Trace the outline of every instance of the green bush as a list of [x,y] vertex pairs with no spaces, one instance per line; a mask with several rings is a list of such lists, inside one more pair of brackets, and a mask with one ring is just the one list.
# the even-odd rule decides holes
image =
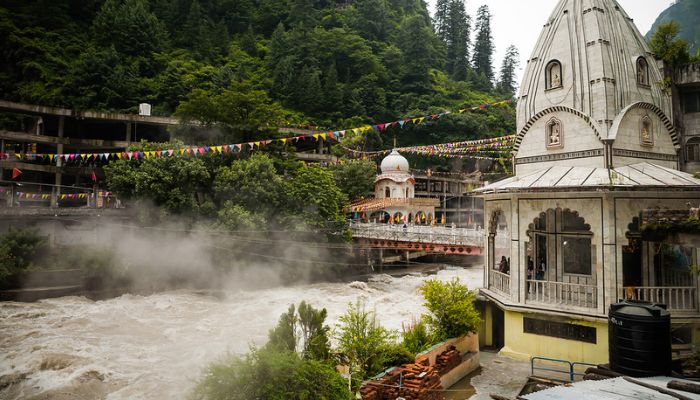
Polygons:
[[387,351],[392,347],[396,334],[382,327],[376,319],[376,314],[366,310],[364,304],[359,301],[355,304],[350,303],[347,312],[339,318],[340,322],[337,328],[336,335],[338,350],[350,367],[353,378],[353,387],[357,388],[362,380],[375,375],[384,370],[389,361],[390,355]]
[[327,314],[326,309],[317,310],[302,300],[296,311],[294,305],[290,306],[287,313],[282,314],[277,326],[269,332],[269,341],[266,347],[281,352],[296,352],[304,359],[310,359],[322,361],[330,359],[330,345],[328,335],[329,327],[324,324]]
[[424,316],[425,320],[431,328],[432,333],[437,341],[441,341],[455,337],[459,337],[469,333],[476,333],[481,322],[478,312],[474,307],[475,295],[466,285],[460,283],[459,279],[455,278],[449,282],[443,282],[433,279],[427,281],[419,288],[425,300],[424,305],[430,313]]
[[407,350],[415,354],[421,353],[437,343],[428,330],[428,328],[424,321],[420,320],[415,320],[408,324],[403,326],[403,344]]
[[194,400],[256,400],[260,399],[273,400],[350,400],[351,396],[345,380],[328,364],[313,360],[303,360],[295,352],[279,352],[268,349],[254,350],[244,358],[233,358],[212,364],[207,369],[203,378],[196,387],[191,397]]
[[34,261],[38,259],[46,250],[46,239],[40,235],[38,230],[29,228],[25,229],[10,228],[8,232],[4,235],[0,236],[0,288],[7,288],[16,286],[23,272],[34,265]]

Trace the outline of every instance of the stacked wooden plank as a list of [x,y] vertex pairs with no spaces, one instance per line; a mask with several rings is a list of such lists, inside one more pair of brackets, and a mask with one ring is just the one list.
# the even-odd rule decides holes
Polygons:
[[462,360],[459,352],[454,346],[450,346],[446,351],[437,356],[435,365],[434,367],[440,375],[444,375],[461,364]]
[[415,363],[417,364],[406,364],[387,373],[382,379],[368,382],[361,389],[362,398],[365,400],[394,400],[401,397],[407,400],[441,400],[444,398],[442,394],[442,388],[438,372],[431,366]]

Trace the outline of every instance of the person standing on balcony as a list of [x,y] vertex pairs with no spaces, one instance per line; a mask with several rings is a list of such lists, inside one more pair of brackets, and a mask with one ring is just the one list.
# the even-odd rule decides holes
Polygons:
[[544,278],[546,270],[546,264],[544,258],[541,258],[540,261],[538,269],[536,273],[536,275],[535,279],[538,280],[544,280]]

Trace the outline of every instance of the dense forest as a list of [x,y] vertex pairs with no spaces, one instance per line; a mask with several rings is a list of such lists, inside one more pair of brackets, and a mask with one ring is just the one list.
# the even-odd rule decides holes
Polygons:
[[661,13],[646,36],[649,40],[655,31],[656,32],[660,25],[674,20],[679,26],[679,37],[687,41],[690,46],[690,52],[692,56],[700,51],[700,0],[677,0],[671,6]]
[[[488,6],[483,6],[473,18],[466,14],[464,0],[438,0],[435,17],[431,18],[424,0],[35,0],[31,1],[5,0],[0,8],[0,91],[5,100],[82,109],[136,112],[139,102],[152,103],[155,115],[174,115],[215,125],[226,134],[220,140],[271,136],[275,126],[310,125],[339,129],[488,103],[514,96],[518,51],[512,47],[496,72]],[[514,130],[514,112],[512,106],[457,116],[424,126],[406,130],[400,144],[425,144],[508,134]],[[388,145],[388,140],[377,135],[370,147]]]

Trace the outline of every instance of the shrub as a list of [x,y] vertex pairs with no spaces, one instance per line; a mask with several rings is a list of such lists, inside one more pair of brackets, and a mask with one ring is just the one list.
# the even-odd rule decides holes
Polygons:
[[428,330],[428,328],[424,321],[420,320],[415,320],[410,323],[402,326],[403,330],[402,337],[403,335],[403,344],[407,350],[415,354],[421,353],[431,347],[436,342]]
[[328,364],[313,360],[303,360],[295,352],[279,352],[269,349],[254,350],[244,358],[232,358],[211,364],[207,369],[203,378],[195,388],[191,397],[194,400],[256,400],[260,399],[273,400],[350,400],[351,396],[345,380]]
[[475,294],[469,290],[467,286],[460,283],[459,279],[455,278],[449,282],[443,282],[433,279],[427,281],[419,288],[425,300],[424,306],[428,309],[429,314],[423,316],[430,327],[436,340],[440,341],[470,333],[476,333],[480,324],[480,317],[474,306]]
[[359,301],[355,304],[350,303],[346,314],[339,318],[341,323],[337,326],[336,336],[339,352],[348,362],[355,383],[352,387],[358,387],[361,381],[382,371],[387,364],[389,357],[387,351],[393,343],[396,334],[382,327],[377,321],[375,312],[366,311],[364,304]]
[[269,332],[269,343],[265,346],[277,351],[297,352],[303,359],[326,360],[330,358],[330,347],[328,335],[329,327],[324,324],[327,314],[326,309],[318,310],[302,301],[295,311],[294,304],[290,306],[287,313],[282,314],[277,326]]
[[0,288],[6,288],[16,286],[22,273],[32,266],[33,261],[45,251],[46,247],[46,241],[44,237],[40,236],[38,230],[29,228],[23,229],[12,228],[4,235],[0,236]]

